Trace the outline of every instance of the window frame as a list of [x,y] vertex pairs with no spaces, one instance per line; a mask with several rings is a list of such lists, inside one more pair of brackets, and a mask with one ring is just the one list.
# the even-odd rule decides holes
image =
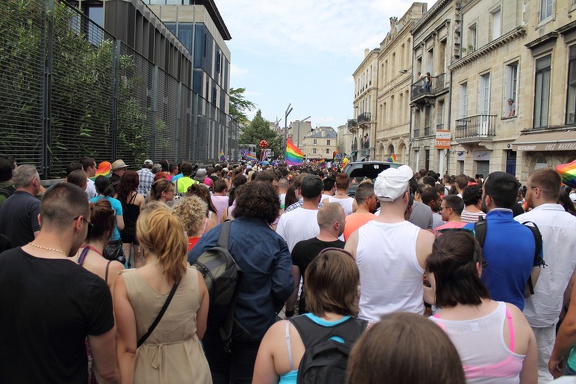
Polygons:
[[[551,80],[552,53],[540,57],[535,60],[535,72],[534,95],[534,105],[533,124],[533,128],[547,128],[549,123]],[[539,84],[539,78],[541,82],[540,87],[540,92],[538,92]],[[548,60],[548,64],[543,64],[544,60]],[[541,62],[542,67],[538,68]],[[546,80],[546,73],[548,78]]]

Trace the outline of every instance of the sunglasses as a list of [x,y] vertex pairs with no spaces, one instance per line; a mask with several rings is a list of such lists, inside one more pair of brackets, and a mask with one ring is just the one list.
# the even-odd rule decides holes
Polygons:
[[[478,242],[476,239],[476,235],[474,229],[462,228],[444,228],[446,229],[441,229],[436,232],[435,236],[436,240],[441,234],[447,233],[464,232],[471,235],[474,239],[474,248],[473,261],[474,263],[478,262],[479,249],[480,247]],[[482,268],[486,268],[489,264],[483,259],[481,263]]]

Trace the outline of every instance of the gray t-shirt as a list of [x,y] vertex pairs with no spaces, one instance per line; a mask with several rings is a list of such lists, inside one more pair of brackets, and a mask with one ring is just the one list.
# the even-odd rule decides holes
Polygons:
[[424,230],[433,229],[433,222],[432,211],[430,207],[420,202],[415,201],[412,207],[412,212],[408,221]]

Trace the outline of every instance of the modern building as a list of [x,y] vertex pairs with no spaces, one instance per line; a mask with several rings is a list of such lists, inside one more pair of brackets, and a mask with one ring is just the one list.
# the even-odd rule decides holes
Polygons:
[[300,148],[304,154],[306,159],[320,159],[324,158],[328,161],[332,161],[333,153],[338,150],[337,132],[331,127],[318,127],[313,133],[305,137]]
[[390,30],[380,45],[378,57],[377,105],[375,122],[376,126],[375,142],[376,154],[375,160],[383,160],[395,154],[398,162],[408,164],[409,160],[410,137],[410,90],[412,83],[412,38],[411,31],[415,22],[421,18],[427,9],[427,3],[416,2],[412,4],[406,13],[399,19],[395,17],[390,18]]
[[[237,158],[237,125],[229,118],[230,59],[231,55],[226,43],[231,36],[213,0],[77,0],[76,4],[90,17],[129,48],[143,57],[152,67],[148,74],[148,83],[157,84],[157,89],[148,89],[146,97],[157,103],[156,116],[163,118],[168,130],[173,130],[180,136],[179,140],[186,148],[186,154],[179,157],[195,160],[217,160],[220,149],[224,150],[228,158]],[[154,82],[155,68],[162,73],[166,73],[167,78]],[[163,93],[163,97],[151,97],[154,93]],[[192,90],[190,94],[184,93],[188,89]]]
[[348,121],[348,127],[353,136],[351,148],[345,152],[350,154],[351,161],[358,161],[371,159],[375,159],[375,154],[374,139],[376,132],[376,111],[378,88],[378,56],[381,50],[377,48],[372,50],[365,49],[364,58],[362,62],[353,74],[354,82],[354,100],[353,102],[355,118]]
[[436,140],[446,134],[450,135],[451,121],[450,87],[451,79],[448,70],[449,65],[460,57],[461,32],[460,11],[461,2],[454,0],[438,0],[415,24],[412,30],[413,38],[412,76],[413,80],[410,97],[411,103],[411,130],[412,134],[409,163],[414,170],[421,169],[433,170],[445,174],[450,145],[444,140]]

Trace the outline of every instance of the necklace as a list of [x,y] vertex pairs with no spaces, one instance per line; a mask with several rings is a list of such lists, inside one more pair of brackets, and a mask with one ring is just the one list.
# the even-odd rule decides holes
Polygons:
[[52,251],[60,253],[68,257],[68,253],[67,255],[64,251],[52,248],[41,246],[42,245],[35,244],[32,242],[28,243],[34,247],[50,251]]

